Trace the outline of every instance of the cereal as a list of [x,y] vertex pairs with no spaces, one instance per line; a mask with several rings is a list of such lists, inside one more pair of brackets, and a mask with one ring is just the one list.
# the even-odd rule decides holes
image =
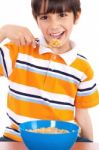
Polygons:
[[68,130],[60,129],[53,127],[50,127],[46,128],[41,128],[32,130],[30,129],[25,131],[37,133],[42,133],[45,134],[43,133],[50,134],[57,134],[61,133],[59,134],[65,133],[69,133],[69,131]]
[[57,39],[52,39],[49,44],[49,47],[54,48],[61,46],[61,41]]

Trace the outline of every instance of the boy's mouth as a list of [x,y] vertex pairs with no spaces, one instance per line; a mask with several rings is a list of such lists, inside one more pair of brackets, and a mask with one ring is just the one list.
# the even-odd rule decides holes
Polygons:
[[50,36],[52,39],[61,39],[62,35],[63,37],[64,32],[63,30],[63,32],[55,33],[51,33]]

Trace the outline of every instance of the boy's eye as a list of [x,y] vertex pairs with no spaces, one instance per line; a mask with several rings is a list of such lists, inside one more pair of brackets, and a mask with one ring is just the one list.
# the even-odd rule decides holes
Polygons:
[[67,13],[60,13],[59,15],[60,17],[64,17],[67,16]]
[[39,18],[42,20],[47,20],[48,18],[48,16],[46,15],[42,16]]

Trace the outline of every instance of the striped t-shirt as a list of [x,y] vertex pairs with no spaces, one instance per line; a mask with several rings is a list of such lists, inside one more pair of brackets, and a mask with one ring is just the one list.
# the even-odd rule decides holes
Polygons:
[[46,119],[55,120],[70,121],[74,120],[74,111],[75,107],[80,108],[88,108],[99,104],[99,96],[94,79],[93,71],[86,58],[79,54],[77,52],[76,48],[73,49],[63,54],[57,55],[52,53],[51,49],[44,47],[38,47],[34,48],[31,46],[22,46],[18,47],[12,43],[9,43],[4,46],[1,46],[0,51],[0,75],[8,78],[9,82],[9,88],[7,100],[7,115],[11,122],[10,126],[6,128],[4,136],[8,137],[17,141],[21,141],[19,129],[19,124],[23,122],[32,120],[37,119]]

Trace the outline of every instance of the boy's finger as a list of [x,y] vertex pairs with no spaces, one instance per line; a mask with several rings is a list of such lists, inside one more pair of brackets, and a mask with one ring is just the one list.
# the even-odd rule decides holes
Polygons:
[[23,35],[24,35],[25,40],[27,45],[33,44],[35,48],[35,39],[31,32],[27,30],[26,30]]
[[34,38],[32,41],[32,44],[33,48],[36,48],[36,42]]
[[34,37],[32,33],[28,30],[26,30],[25,35],[27,38],[27,40],[32,41],[33,41]]
[[25,35],[24,39],[25,39],[26,44],[28,45],[32,44],[33,39],[28,35]]
[[20,45],[26,45],[27,43],[26,39],[22,36],[20,39]]

